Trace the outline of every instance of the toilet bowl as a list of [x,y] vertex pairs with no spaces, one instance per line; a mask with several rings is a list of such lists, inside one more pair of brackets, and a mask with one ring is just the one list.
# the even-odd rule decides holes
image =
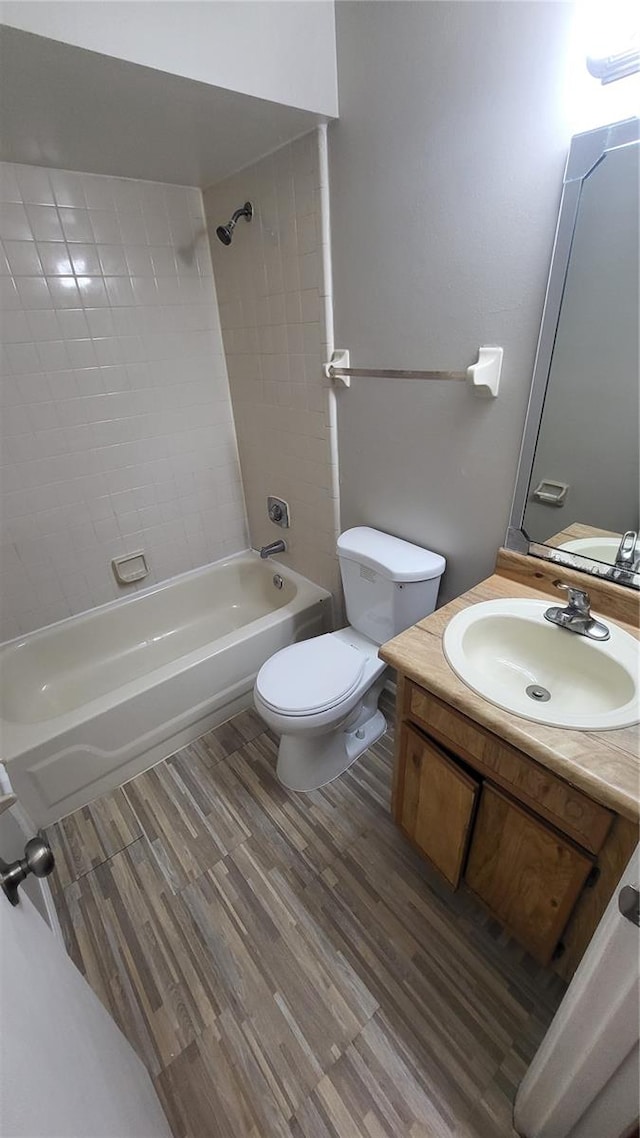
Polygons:
[[281,737],[277,769],[278,779],[289,789],[303,792],[317,789],[344,772],[371,745],[386,732],[387,723],[377,706],[387,666],[378,658],[378,646],[350,627],[287,647],[274,655],[260,670],[254,690],[255,706],[262,718]]
[[290,790],[308,792],[319,788],[345,772],[386,730],[386,722],[378,706],[387,668],[378,656],[379,645],[433,611],[445,562],[441,556],[368,527],[357,527],[339,536],[338,552],[349,627],[283,648],[261,667],[254,689],[254,703],[259,714],[280,738],[276,776]]

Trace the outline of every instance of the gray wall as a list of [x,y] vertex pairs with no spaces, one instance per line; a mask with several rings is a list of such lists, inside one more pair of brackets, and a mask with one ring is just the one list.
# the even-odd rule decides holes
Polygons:
[[464,369],[482,343],[503,345],[505,353],[501,394],[496,401],[481,401],[460,384],[360,379],[339,394],[339,435],[343,526],[370,524],[443,553],[449,561],[440,600],[456,596],[491,571],[507,525],[569,138],[563,103],[564,70],[572,7],[556,2],[356,2],[336,4],[340,119],[329,127],[336,346],[351,349],[353,366]]
[[[79,3],[69,6],[65,0],[33,0],[28,6],[14,0],[3,0],[2,22],[27,32],[171,74],[331,116],[338,112],[335,66],[335,31],[333,3],[314,0],[273,0],[267,5],[261,0],[215,0],[191,0],[187,7],[181,0],[167,0],[150,8],[145,0],[95,0],[90,4]],[[80,130],[86,120],[78,115],[75,126]],[[115,99],[120,95],[116,87],[110,94]]]

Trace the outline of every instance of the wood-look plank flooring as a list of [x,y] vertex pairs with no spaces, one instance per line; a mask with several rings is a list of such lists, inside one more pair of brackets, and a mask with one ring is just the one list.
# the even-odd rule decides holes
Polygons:
[[404,840],[389,818],[392,731],[338,780],[312,795],[289,794],[275,779],[277,743],[253,712],[244,713],[104,798],[49,829],[58,858],[53,890],[69,953],[150,1070],[176,1138],[500,1138],[513,1135],[511,1116],[514,1093],[564,992],[561,980],[539,967],[487,917],[464,890],[452,895]]
[[124,793],[120,788],[66,817],[49,829],[48,834],[51,846],[55,856],[57,878],[63,888],[98,866],[142,836],[142,831]]

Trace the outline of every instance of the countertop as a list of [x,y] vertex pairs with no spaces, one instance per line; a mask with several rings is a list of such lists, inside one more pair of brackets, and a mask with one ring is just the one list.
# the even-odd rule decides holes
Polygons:
[[569,541],[579,539],[603,537],[608,538],[616,538],[619,542],[622,538],[622,534],[615,532],[593,527],[582,523],[574,522],[567,526],[561,531],[545,540],[543,544],[552,546],[557,548]]
[[[601,732],[586,732],[554,727],[526,720],[488,702],[465,685],[450,668],[443,653],[442,636],[448,621],[464,608],[482,601],[510,597],[548,599],[545,592],[520,583],[497,573],[381,647],[379,655],[388,664],[478,724],[491,731],[590,796],[594,800],[633,821],[640,820],[640,727],[636,726]],[[638,639],[638,629],[621,620],[615,620],[618,625]]]

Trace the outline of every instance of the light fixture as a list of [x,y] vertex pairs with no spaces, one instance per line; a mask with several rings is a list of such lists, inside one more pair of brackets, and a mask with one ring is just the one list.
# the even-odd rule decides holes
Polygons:
[[591,75],[600,79],[602,84],[607,84],[640,71],[640,47],[630,49],[605,57],[587,57],[587,67]]
[[589,21],[587,56],[586,62],[589,73],[604,85],[629,76],[640,71],[640,23],[636,4],[625,0],[608,0],[592,0],[586,5]]

